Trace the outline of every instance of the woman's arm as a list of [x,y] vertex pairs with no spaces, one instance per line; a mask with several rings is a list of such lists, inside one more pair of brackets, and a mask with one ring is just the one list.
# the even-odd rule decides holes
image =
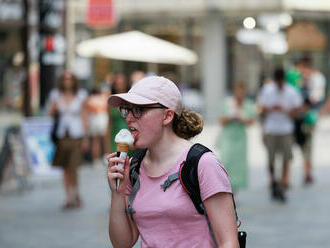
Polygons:
[[135,224],[131,219],[131,217],[127,214],[125,210],[127,201],[124,196],[113,193],[111,199],[110,217],[109,222],[109,234],[111,242],[114,247],[133,247],[136,242],[137,242],[139,234],[138,230]]
[[204,201],[204,204],[217,242],[218,247],[225,248],[239,248],[238,239],[238,233],[235,214],[232,197],[231,193],[217,193]]
[[320,114],[322,116],[323,116],[327,115],[330,111],[330,97],[325,103],[321,109]]
[[53,116],[54,116],[58,108],[56,101],[52,101],[48,110],[48,115]]
[[242,119],[241,122],[247,126],[249,126],[253,124],[255,120],[253,119],[255,118],[245,118],[247,119]]
[[83,103],[81,109],[81,118],[85,132],[87,133],[88,131],[88,118],[89,114],[87,105],[88,97]]
[[235,121],[238,119],[234,117],[222,116],[224,117],[220,117],[219,120],[220,124],[222,125],[226,125],[231,122],[234,121]]
[[[118,162],[124,163],[124,161],[116,156],[116,153],[113,153],[108,156],[109,165],[108,168],[108,180],[110,188],[112,192],[111,197],[111,203],[109,223],[109,235],[113,246],[122,248],[127,247],[132,247],[136,242],[138,238],[139,233],[135,224],[131,219],[130,215],[126,213],[127,199],[125,193],[128,182],[129,166],[128,157],[126,160],[124,170],[117,166]],[[116,180],[117,178],[121,179],[118,191],[116,189]]]

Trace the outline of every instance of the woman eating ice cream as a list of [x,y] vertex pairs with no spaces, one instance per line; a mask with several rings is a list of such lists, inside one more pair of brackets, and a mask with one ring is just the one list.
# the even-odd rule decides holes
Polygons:
[[[127,208],[132,199],[128,199],[133,189],[129,176],[129,157],[124,160],[113,153],[108,156],[108,180],[111,191],[111,205],[109,225],[109,233],[111,241],[114,247],[132,247],[141,236],[141,247],[228,247],[235,248],[239,247],[238,243],[236,222],[230,183],[225,169],[212,152],[206,152],[200,158],[198,164],[198,177],[201,199],[207,215],[210,225],[204,215],[199,214],[189,196],[178,180],[174,180],[166,190],[162,186],[170,174],[178,172],[181,164],[186,160],[187,154],[193,144],[189,139],[200,133],[203,127],[203,121],[199,114],[192,111],[183,109],[180,91],[173,82],[163,77],[151,76],[138,81],[127,93],[112,95],[109,99],[110,106],[119,108],[121,115],[126,121],[129,129],[134,139],[133,148],[148,148],[139,167],[139,189],[135,196],[133,205],[134,211],[128,212]],[[119,187],[116,191],[116,179],[120,179]],[[125,164],[123,170],[118,164]],[[211,234],[210,227],[214,235],[214,240]]]

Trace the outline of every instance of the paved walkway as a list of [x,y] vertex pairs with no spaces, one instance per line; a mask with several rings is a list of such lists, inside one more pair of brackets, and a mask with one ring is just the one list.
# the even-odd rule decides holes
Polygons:
[[[248,233],[248,247],[257,248],[290,248],[294,247],[305,248],[328,248],[330,215],[327,213],[330,205],[330,182],[327,177],[330,173],[330,156],[329,152],[330,140],[330,119],[323,119],[315,133],[315,146],[317,150],[314,155],[316,184],[307,188],[302,186],[302,179],[301,156],[298,150],[294,151],[295,157],[292,170],[292,185],[288,195],[288,200],[287,204],[274,203],[269,200],[269,193],[267,189],[267,176],[265,164],[266,159],[265,152],[260,139],[260,127],[255,125],[249,129],[250,188],[238,193],[237,198],[238,211],[243,222],[243,227]],[[36,248],[40,247],[49,248],[68,248],[77,247],[81,248],[112,247],[108,237],[108,222],[110,195],[107,185],[105,168],[84,166],[81,171],[81,188],[84,201],[84,206],[81,210],[63,213],[59,209],[63,199],[63,195],[60,178],[43,180],[31,178],[33,189],[22,192],[0,194],[0,247],[9,248]],[[208,125],[201,135],[196,140],[213,147],[216,135],[219,131],[218,126]]]

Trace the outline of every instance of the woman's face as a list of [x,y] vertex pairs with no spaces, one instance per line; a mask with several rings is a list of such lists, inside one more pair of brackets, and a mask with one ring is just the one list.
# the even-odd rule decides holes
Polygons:
[[[129,129],[134,138],[134,148],[147,148],[151,147],[161,138],[162,134],[164,115],[165,109],[157,108],[142,109],[142,115],[139,119],[134,117],[131,111],[127,114],[126,121]],[[132,108],[137,106],[135,105],[128,105],[124,107]]]
[[240,100],[244,99],[245,95],[245,91],[243,87],[237,86],[234,88],[234,94],[235,98]]
[[63,80],[64,80],[63,85],[65,90],[71,90],[73,87],[74,82],[73,81],[72,74],[69,72],[65,72]]
[[116,83],[115,81],[114,87],[115,87],[117,92],[120,93],[125,93],[127,90],[127,84],[125,75],[121,74],[118,74],[116,78]]

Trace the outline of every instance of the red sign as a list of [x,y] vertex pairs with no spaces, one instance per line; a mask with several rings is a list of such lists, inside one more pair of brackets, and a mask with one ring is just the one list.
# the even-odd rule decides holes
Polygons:
[[53,36],[49,36],[45,38],[44,42],[44,46],[46,51],[54,51],[54,38]]
[[116,21],[114,9],[114,0],[89,0],[89,2],[87,14],[87,25],[91,27],[101,28],[105,28],[110,27],[115,25]]

